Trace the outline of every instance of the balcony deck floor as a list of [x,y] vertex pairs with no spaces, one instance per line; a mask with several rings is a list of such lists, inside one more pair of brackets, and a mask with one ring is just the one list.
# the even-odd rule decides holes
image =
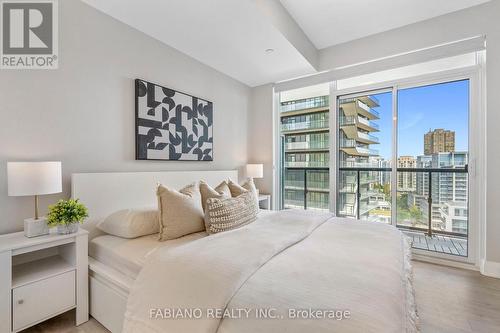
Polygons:
[[412,239],[413,243],[413,248],[437,252],[442,253],[455,255],[462,256],[467,256],[467,240],[462,238],[451,237],[442,235],[434,235],[431,237],[422,232],[412,231],[404,231],[404,233]]

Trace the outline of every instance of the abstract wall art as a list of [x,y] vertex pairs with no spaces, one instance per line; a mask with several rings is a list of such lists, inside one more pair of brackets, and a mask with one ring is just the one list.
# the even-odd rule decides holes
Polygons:
[[140,79],[135,79],[135,93],[136,103],[135,107],[136,117],[136,160],[213,161],[213,103],[204,99],[193,96]]

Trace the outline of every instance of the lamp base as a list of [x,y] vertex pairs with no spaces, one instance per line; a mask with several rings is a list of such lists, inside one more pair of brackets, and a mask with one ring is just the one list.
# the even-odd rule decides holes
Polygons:
[[38,218],[40,219],[29,218],[24,220],[24,235],[29,238],[45,235],[49,234],[49,229],[48,227],[46,218],[42,217]]

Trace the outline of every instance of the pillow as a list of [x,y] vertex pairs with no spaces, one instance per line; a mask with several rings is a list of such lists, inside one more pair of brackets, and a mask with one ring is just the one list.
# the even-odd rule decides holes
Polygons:
[[158,185],[157,192],[159,211],[159,240],[161,241],[173,239],[181,237],[185,235],[205,230],[204,223],[203,209],[201,203],[201,196],[198,184],[191,184],[178,191],[170,189],[162,185]]
[[247,191],[252,192],[254,196],[255,202],[258,210],[259,206],[258,193],[253,180],[254,179],[250,178],[245,182],[241,186],[231,180],[230,179],[228,185],[231,192],[232,197],[236,197]]
[[114,212],[96,226],[97,228],[108,234],[124,238],[135,238],[152,234],[159,232],[158,217],[158,210],[153,208],[143,208],[141,209],[125,209]]
[[254,197],[252,193],[247,191],[237,197],[223,198],[211,198],[207,199],[207,209],[205,213],[205,224],[206,230],[209,234],[213,234],[238,228],[256,220],[258,210],[254,203]]
[[227,182],[225,180],[214,189],[207,184],[206,182],[202,181],[200,181],[200,190],[202,201],[203,210],[205,211],[206,209],[206,202],[208,198],[216,198],[231,197],[231,193]]

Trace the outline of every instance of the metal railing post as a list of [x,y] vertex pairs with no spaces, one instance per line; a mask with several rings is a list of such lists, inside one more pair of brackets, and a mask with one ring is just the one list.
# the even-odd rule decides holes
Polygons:
[[304,169],[304,210],[308,209],[307,208],[307,169]]
[[356,190],[357,200],[357,214],[356,212],[357,217],[356,217],[359,221],[360,217],[360,201],[361,197],[360,186],[360,171],[358,168],[357,173],[357,186]]
[[428,230],[427,235],[430,237],[432,237],[432,173],[430,170],[428,173],[429,182],[428,180]]

